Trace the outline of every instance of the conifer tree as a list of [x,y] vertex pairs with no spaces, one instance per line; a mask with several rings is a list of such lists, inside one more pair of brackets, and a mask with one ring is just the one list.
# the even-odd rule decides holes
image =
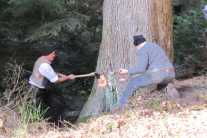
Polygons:
[[175,54],[174,59],[175,57],[175,62],[179,62],[180,63],[184,61],[185,62],[191,61],[191,63],[196,64],[202,64],[202,60],[205,59],[205,53],[207,45],[207,33],[206,29],[207,25],[207,21],[205,19],[203,10],[206,4],[206,2],[202,0],[192,0],[186,1],[182,0],[176,1],[174,0],[174,7],[179,6],[180,6],[180,11],[179,13],[174,11],[174,19],[175,19],[173,35],[174,42]]
[[[24,1],[26,0],[11,0],[10,2],[11,6],[5,11],[11,13],[13,17],[15,17],[18,21],[22,21],[22,17],[24,22],[24,27],[26,34],[26,35],[30,41],[38,40],[43,39],[42,43],[46,42],[45,41],[45,37],[59,36],[61,32],[63,30],[68,33],[74,33],[74,35],[77,31],[81,31],[86,26],[85,23],[91,18],[88,16],[80,13],[76,10],[80,7],[75,6],[78,4],[74,1],[56,0],[37,0],[39,1],[30,0]],[[17,19],[21,18],[21,20]]]

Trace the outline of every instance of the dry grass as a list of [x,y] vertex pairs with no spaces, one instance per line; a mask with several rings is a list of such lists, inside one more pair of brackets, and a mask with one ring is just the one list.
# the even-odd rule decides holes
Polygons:
[[5,86],[5,91],[0,93],[3,93],[0,100],[0,133],[5,137],[11,138],[12,137],[22,138],[23,137],[31,137],[31,133],[33,135],[38,135],[42,133],[43,127],[44,129],[47,125],[44,120],[41,120],[41,123],[37,124],[31,122],[31,116],[32,116],[30,112],[31,99],[33,99],[34,94],[36,90],[32,89],[31,88],[28,83],[28,79],[22,79],[22,77],[28,72],[22,68],[23,65],[18,65],[15,60],[10,60],[10,62],[6,64],[5,68],[6,72],[4,79],[3,85]]

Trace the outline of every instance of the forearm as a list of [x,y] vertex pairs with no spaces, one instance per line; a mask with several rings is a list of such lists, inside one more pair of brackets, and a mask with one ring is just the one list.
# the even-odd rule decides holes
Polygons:
[[55,72],[58,76],[59,78],[60,74],[60,73]]
[[138,54],[139,56],[139,65],[133,68],[128,70],[129,74],[131,75],[135,74],[139,74],[143,73],[147,70],[148,64],[149,61],[147,52],[144,50],[141,51],[141,49]]
[[55,82],[53,83],[59,83],[63,82],[70,79],[69,78],[67,75],[66,77],[62,77],[58,78],[59,79]]
[[71,74],[68,76],[65,75],[59,78],[58,79],[56,82],[53,83],[59,83],[63,82],[67,80],[74,80],[75,78],[76,77],[72,74]]
[[66,77],[66,75],[59,73],[55,72],[58,76],[59,77]]
[[131,75],[136,74],[140,74],[145,72],[146,70],[146,65],[145,67],[143,66],[138,65],[137,67],[130,69],[128,69],[128,73]]

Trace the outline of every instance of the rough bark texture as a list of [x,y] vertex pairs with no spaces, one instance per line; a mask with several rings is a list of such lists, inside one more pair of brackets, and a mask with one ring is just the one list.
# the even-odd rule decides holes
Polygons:
[[[173,19],[172,13],[171,0],[104,0],[103,9],[103,30],[102,39],[97,66],[97,72],[108,71],[117,71],[121,68],[129,69],[138,65],[138,55],[134,45],[133,44],[133,36],[142,34],[148,41],[156,43],[161,46],[168,56],[171,62],[173,61],[173,43],[172,39]],[[79,120],[86,116],[93,116],[99,114],[104,111],[108,111],[112,105],[117,103],[124,90],[125,86],[124,86],[117,82],[119,75],[115,75],[105,74],[109,82],[109,87],[98,87],[94,84],[92,92],[80,115]],[[125,78],[129,79],[133,77],[126,75]]]

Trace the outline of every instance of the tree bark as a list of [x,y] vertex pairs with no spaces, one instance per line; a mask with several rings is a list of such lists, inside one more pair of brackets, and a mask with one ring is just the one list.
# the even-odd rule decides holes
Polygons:
[[[133,44],[133,36],[142,34],[148,41],[156,43],[161,46],[166,53],[171,62],[173,62],[173,55],[174,53],[172,36],[173,24],[173,18],[172,11],[171,0],[104,0],[103,7],[103,25],[102,42],[100,48],[96,72],[109,71],[117,71],[121,68],[127,69],[132,68],[138,65],[138,52]],[[124,77],[129,79],[135,76],[126,75],[124,76],[105,74],[109,82],[108,87],[98,87],[94,84],[91,94],[82,111],[80,115],[79,120],[84,117],[98,115],[104,111],[108,111],[113,105],[117,103],[124,90],[126,85],[122,85],[117,81],[119,77]]]

